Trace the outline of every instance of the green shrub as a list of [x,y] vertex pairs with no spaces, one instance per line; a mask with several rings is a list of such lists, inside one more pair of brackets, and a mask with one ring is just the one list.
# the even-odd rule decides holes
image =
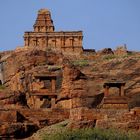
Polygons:
[[113,130],[109,130],[93,129],[79,129],[75,130],[66,130],[63,132],[59,132],[51,134],[45,135],[43,136],[43,140],[139,140],[140,138],[138,135],[135,135],[131,133],[124,133],[119,131]]
[[83,66],[88,66],[89,65],[88,60],[78,60],[76,61],[75,61],[72,63],[76,66],[85,67]]

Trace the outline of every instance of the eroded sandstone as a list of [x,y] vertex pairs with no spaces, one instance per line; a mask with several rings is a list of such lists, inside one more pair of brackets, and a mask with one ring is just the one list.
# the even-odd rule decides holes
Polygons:
[[65,120],[69,119],[68,127],[73,129],[76,128],[96,127],[105,128],[120,128],[128,131],[129,130],[140,131],[140,105],[139,101],[140,83],[140,72],[139,74],[140,66],[140,53],[127,51],[126,46],[122,46],[114,50],[107,48],[97,52],[94,50],[88,49],[84,50],[82,46],[82,40],[83,36],[81,31],[67,32],[55,32],[50,11],[41,8],[38,13],[37,19],[34,25],[34,32],[25,32],[24,36],[25,46],[17,48],[12,51],[4,52],[0,53],[0,123],[0,136],[4,138],[23,138],[31,136],[35,132],[45,126],[51,125]]

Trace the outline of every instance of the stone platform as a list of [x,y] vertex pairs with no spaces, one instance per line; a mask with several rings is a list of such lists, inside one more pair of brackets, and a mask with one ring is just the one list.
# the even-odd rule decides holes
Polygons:
[[117,97],[104,97],[103,105],[103,109],[128,109],[129,108],[128,105],[128,98],[124,96],[125,97],[119,96],[115,96]]

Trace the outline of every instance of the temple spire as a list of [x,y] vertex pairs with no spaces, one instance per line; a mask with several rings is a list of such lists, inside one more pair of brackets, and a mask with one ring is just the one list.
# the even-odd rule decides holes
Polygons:
[[38,15],[37,18],[33,27],[34,27],[34,31],[37,32],[53,32],[54,30],[53,20],[51,18],[51,14],[49,10],[47,9],[41,9],[38,11]]

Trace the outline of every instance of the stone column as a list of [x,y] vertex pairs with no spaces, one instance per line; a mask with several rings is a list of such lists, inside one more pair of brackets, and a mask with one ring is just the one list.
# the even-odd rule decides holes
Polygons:
[[62,36],[60,40],[61,42],[61,46],[60,46],[62,49],[63,45],[63,38]]
[[51,81],[51,86],[52,92],[56,92],[56,81],[57,80],[53,79]]
[[46,35],[46,46],[48,49],[48,37]]
[[124,90],[124,86],[122,85],[120,88],[120,93],[121,91],[120,95],[122,96],[125,96]]
[[105,89],[105,93],[104,91],[105,97],[109,95],[109,86],[106,86]]
[[65,42],[65,35],[63,38],[63,45],[62,52],[65,52],[65,45],[66,47]]
[[55,98],[53,98],[55,97],[51,98],[51,108],[54,108],[55,106]]
[[119,96],[121,96],[121,86],[117,88],[119,88]]
[[35,102],[36,98],[35,100],[36,97],[35,96],[31,96],[32,100],[31,98],[32,102],[33,108],[36,108]]
[[73,52],[75,52],[74,41],[74,37],[72,37],[72,44]]
[[27,46],[28,43],[27,40],[28,42],[27,38],[24,38],[24,46]]
[[30,44],[30,38],[28,36],[28,40],[27,43],[28,41],[27,46],[31,45]]
[[55,38],[55,50],[56,48],[56,36]]

